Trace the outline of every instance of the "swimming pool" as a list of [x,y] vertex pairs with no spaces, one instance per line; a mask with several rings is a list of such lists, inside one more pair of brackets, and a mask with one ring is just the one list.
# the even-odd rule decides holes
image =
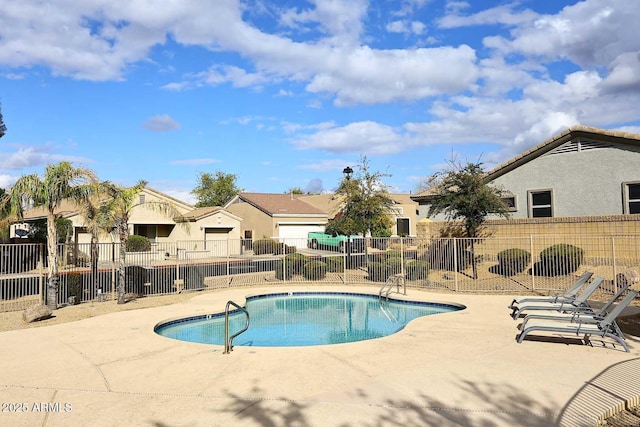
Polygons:
[[[394,334],[403,328],[412,320],[419,317],[460,310],[466,308],[460,305],[437,303],[379,299],[378,296],[363,294],[324,292],[294,292],[253,296],[247,298],[245,307],[250,316],[250,325],[247,331],[235,338],[233,346],[251,346],[270,347],[326,345],[353,342],[378,338]],[[155,328],[155,332],[166,337],[185,341],[218,345],[224,345],[224,312],[190,317],[160,323]],[[231,334],[243,329],[245,322],[245,315],[239,311],[235,311],[229,315],[229,329]]]

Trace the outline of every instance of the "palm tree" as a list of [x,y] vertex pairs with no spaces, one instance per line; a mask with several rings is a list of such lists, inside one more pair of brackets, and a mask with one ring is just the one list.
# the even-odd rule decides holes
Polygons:
[[47,222],[48,275],[46,297],[48,306],[52,309],[57,309],[57,301],[59,277],[58,250],[57,252],[58,236],[56,225],[56,219],[60,217],[58,209],[63,200],[79,201],[87,198],[87,194],[91,191],[91,184],[97,180],[94,171],[80,167],[76,168],[70,162],[59,162],[61,163],[47,165],[44,176],[40,177],[36,174],[26,175],[18,179],[10,191],[8,202],[11,212],[21,219],[25,208],[32,208],[41,207],[46,210]]
[[113,227],[110,223],[109,218],[109,203],[105,200],[105,196],[110,188],[110,183],[101,182],[94,185],[91,192],[87,194],[87,198],[81,201],[79,206],[85,227],[90,236],[90,256],[91,284],[93,290],[97,289],[99,250],[98,241],[100,236],[107,235],[113,231]]
[[[126,293],[125,286],[126,274],[125,270],[126,260],[126,244],[129,237],[129,218],[134,208],[141,205],[167,216],[179,220],[182,215],[172,203],[161,201],[148,201],[140,202],[139,194],[147,185],[146,181],[142,180],[132,187],[122,187],[112,184],[107,184],[109,199],[106,210],[111,218],[109,222],[118,234],[120,245],[119,257],[118,280],[117,290],[118,294],[118,304],[122,304],[126,303]],[[184,226],[188,227],[188,222],[181,222]]]

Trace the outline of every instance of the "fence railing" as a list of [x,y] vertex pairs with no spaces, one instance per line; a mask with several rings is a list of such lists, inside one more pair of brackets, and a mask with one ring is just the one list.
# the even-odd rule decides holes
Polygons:
[[[456,292],[546,292],[566,288],[577,274],[587,270],[605,278],[603,291],[614,291],[618,274],[631,268],[640,271],[640,236],[615,236],[536,235],[525,238],[444,239],[396,238],[374,238],[360,239],[342,247],[322,246],[310,248],[305,239],[289,239],[280,242],[275,239],[187,241],[153,244],[149,251],[125,253],[125,290],[133,296],[165,295],[177,292],[233,287],[295,283],[348,285],[353,284],[371,284],[378,287],[391,275],[402,274],[408,287],[425,288]],[[91,267],[90,244],[60,245],[58,249],[60,278],[57,304],[72,304],[85,301],[115,299],[119,279],[120,245],[116,243],[98,243],[95,267]],[[0,244],[0,311],[19,310],[43,300],[47,274],[46,246],[41,244]]]

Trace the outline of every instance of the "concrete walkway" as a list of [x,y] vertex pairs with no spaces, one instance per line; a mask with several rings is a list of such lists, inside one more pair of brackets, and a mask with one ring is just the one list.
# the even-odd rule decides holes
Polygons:
[[[407,298],[464,304],[466,310],[414,319],[402,332],[378,340],[327,346],[290,348],[235,347],[232,353],[224,356],[222,347],[176,341],[156,335],[152,330],[159,321],[182,316],[223,311],[228,299],[241,303],[246,295],[310,289],[302,287],[236,289],[196,295],[188,303],[123,312],[53,326],[0,333],[0,425],[13,426],[479,426],[593,426],[597,418],[609,408],[640,395],[639,367],[640,341],[635,337],[626,338],[632,353],[626,353],[618,346],[586,346],[579,342],[539,340],[516,343],[517,323],[509,317],[509,296],[441,294],[410,289]],[[372,287],[343,286],[311,289],[377,293]]]

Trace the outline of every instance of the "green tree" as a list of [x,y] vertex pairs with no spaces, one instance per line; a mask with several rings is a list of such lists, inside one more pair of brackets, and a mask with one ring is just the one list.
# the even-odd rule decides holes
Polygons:
[[214,175],[207,173],[200,173],[197,186],[190,192],[197,197],[196,207],[219,206],[223,206],[239,192],[243,190],[236,186],[237,175],[233,174],[227,174],[217,170]]
[[91,285],[94,290],[97,290],[98,274],[99,248],[98,244],[99,237],[107,235],[113,231],[113,227],[109,210],[111,206],[107,197],[111,184],[107,182],[101,182],[95,184],[93,189],[82,202],[79,207],[86,230],[90,236],[90,257]]
[[286,194],[290,194],[303,195],[304,193],[304,191],[299,187],[293,187],[286,191]]
[[[6,126],[3,121],[3,117],[2,115],[1,108],[0,109],[0,138],[2,138],[5,134],[7,129]],[[1,104],[0,106],[1,107]]]
[[464,225],[466,237],[480,237],[481,227],[489,214],[494,214],[506,218],[510,217],[508,207],[502,199],[504,193],[501,189],[491,186],[486,180],[486,176],[481,163],[468,163],[464,166],[451,160],[449,169],[445,171],[436,173],[428,179],[433,198],[427,214],[430,217],[443,213],[449,223],[461,221]]
[[[181,214],[173,203],[161,201],[145,201],[140,203],[139,193],[148,185],[146,181],[142,180],[132,187],[121,187],[114,184],[106,183],[105,184],[109,202],[105,205],[104,209],[108,216],[107,222],[118,234],[120,246],[119,255],[118,282],[117,290],[118,298],[118,304],[122,304],[126,303],[126,291],[125,287],[126,275],[126,244],[129,237],[129,218],[134,208],[144,205],[144,207],[153,210],[173,219],[177,222],[181,222]],[[188,227],[188,222],[182,222],[183,227]]]
[[476,238],[480,237],[482,225],[490,213],[507,218],[509,214],[508,206],[502,200],[503,193],[501,189],[489,185],[481,163],[468,163],[464,166],[451,160],[449,169],[431,176],[428,181],[433,195],[433,200],[427,213],[430,217],[442,213],[444,214],[450,227],[454,228],[457,223],[462,222],[464,226],[464,235],[472,239],[462,241],[461,250],[457,252],[459,256],[463,256],[464,252],[468,247],[473,273],[473,279],[477,278],[477,266],[474,248]]
[[45,209],[47,221],[48,276],[47,283],[47,305],[52,309],[56,309],[59,279],[58,242],[58,233],[55,221],[60,217],[59,206],[66,199],[77,201],[84,199],[91,188],[91,183],[96,181],[96,177],[93,171],[81,167],[75,168],[69,161],[46,166],[44,177],[40,177],[36,174],[27,175],[19,178],[10,191],[10,197],[8,201],[10,212],[16,215],[18,219],[22,219],[24,207],[41,207]]
[[391,175],[371,171],[366,157],[362,156],[360,163],[356,167],[356,171],[354,177],[345,177],[336,191],[336,195],[340,196],[341,210],[334,218],[329,220],[326,227],[327,232],[346,235],[359,234],[364,236],[383,237],[390,235],[390,230],[393,225],[390,215],[392,211],[393,200],[389,197],[388,187],[383,183],[382,179]]
[[10,237],[10,224],[9,217],[10,213],[9,208],[9,195],[4,188],[0,188],[0,243],[4,243],[9,241]]

